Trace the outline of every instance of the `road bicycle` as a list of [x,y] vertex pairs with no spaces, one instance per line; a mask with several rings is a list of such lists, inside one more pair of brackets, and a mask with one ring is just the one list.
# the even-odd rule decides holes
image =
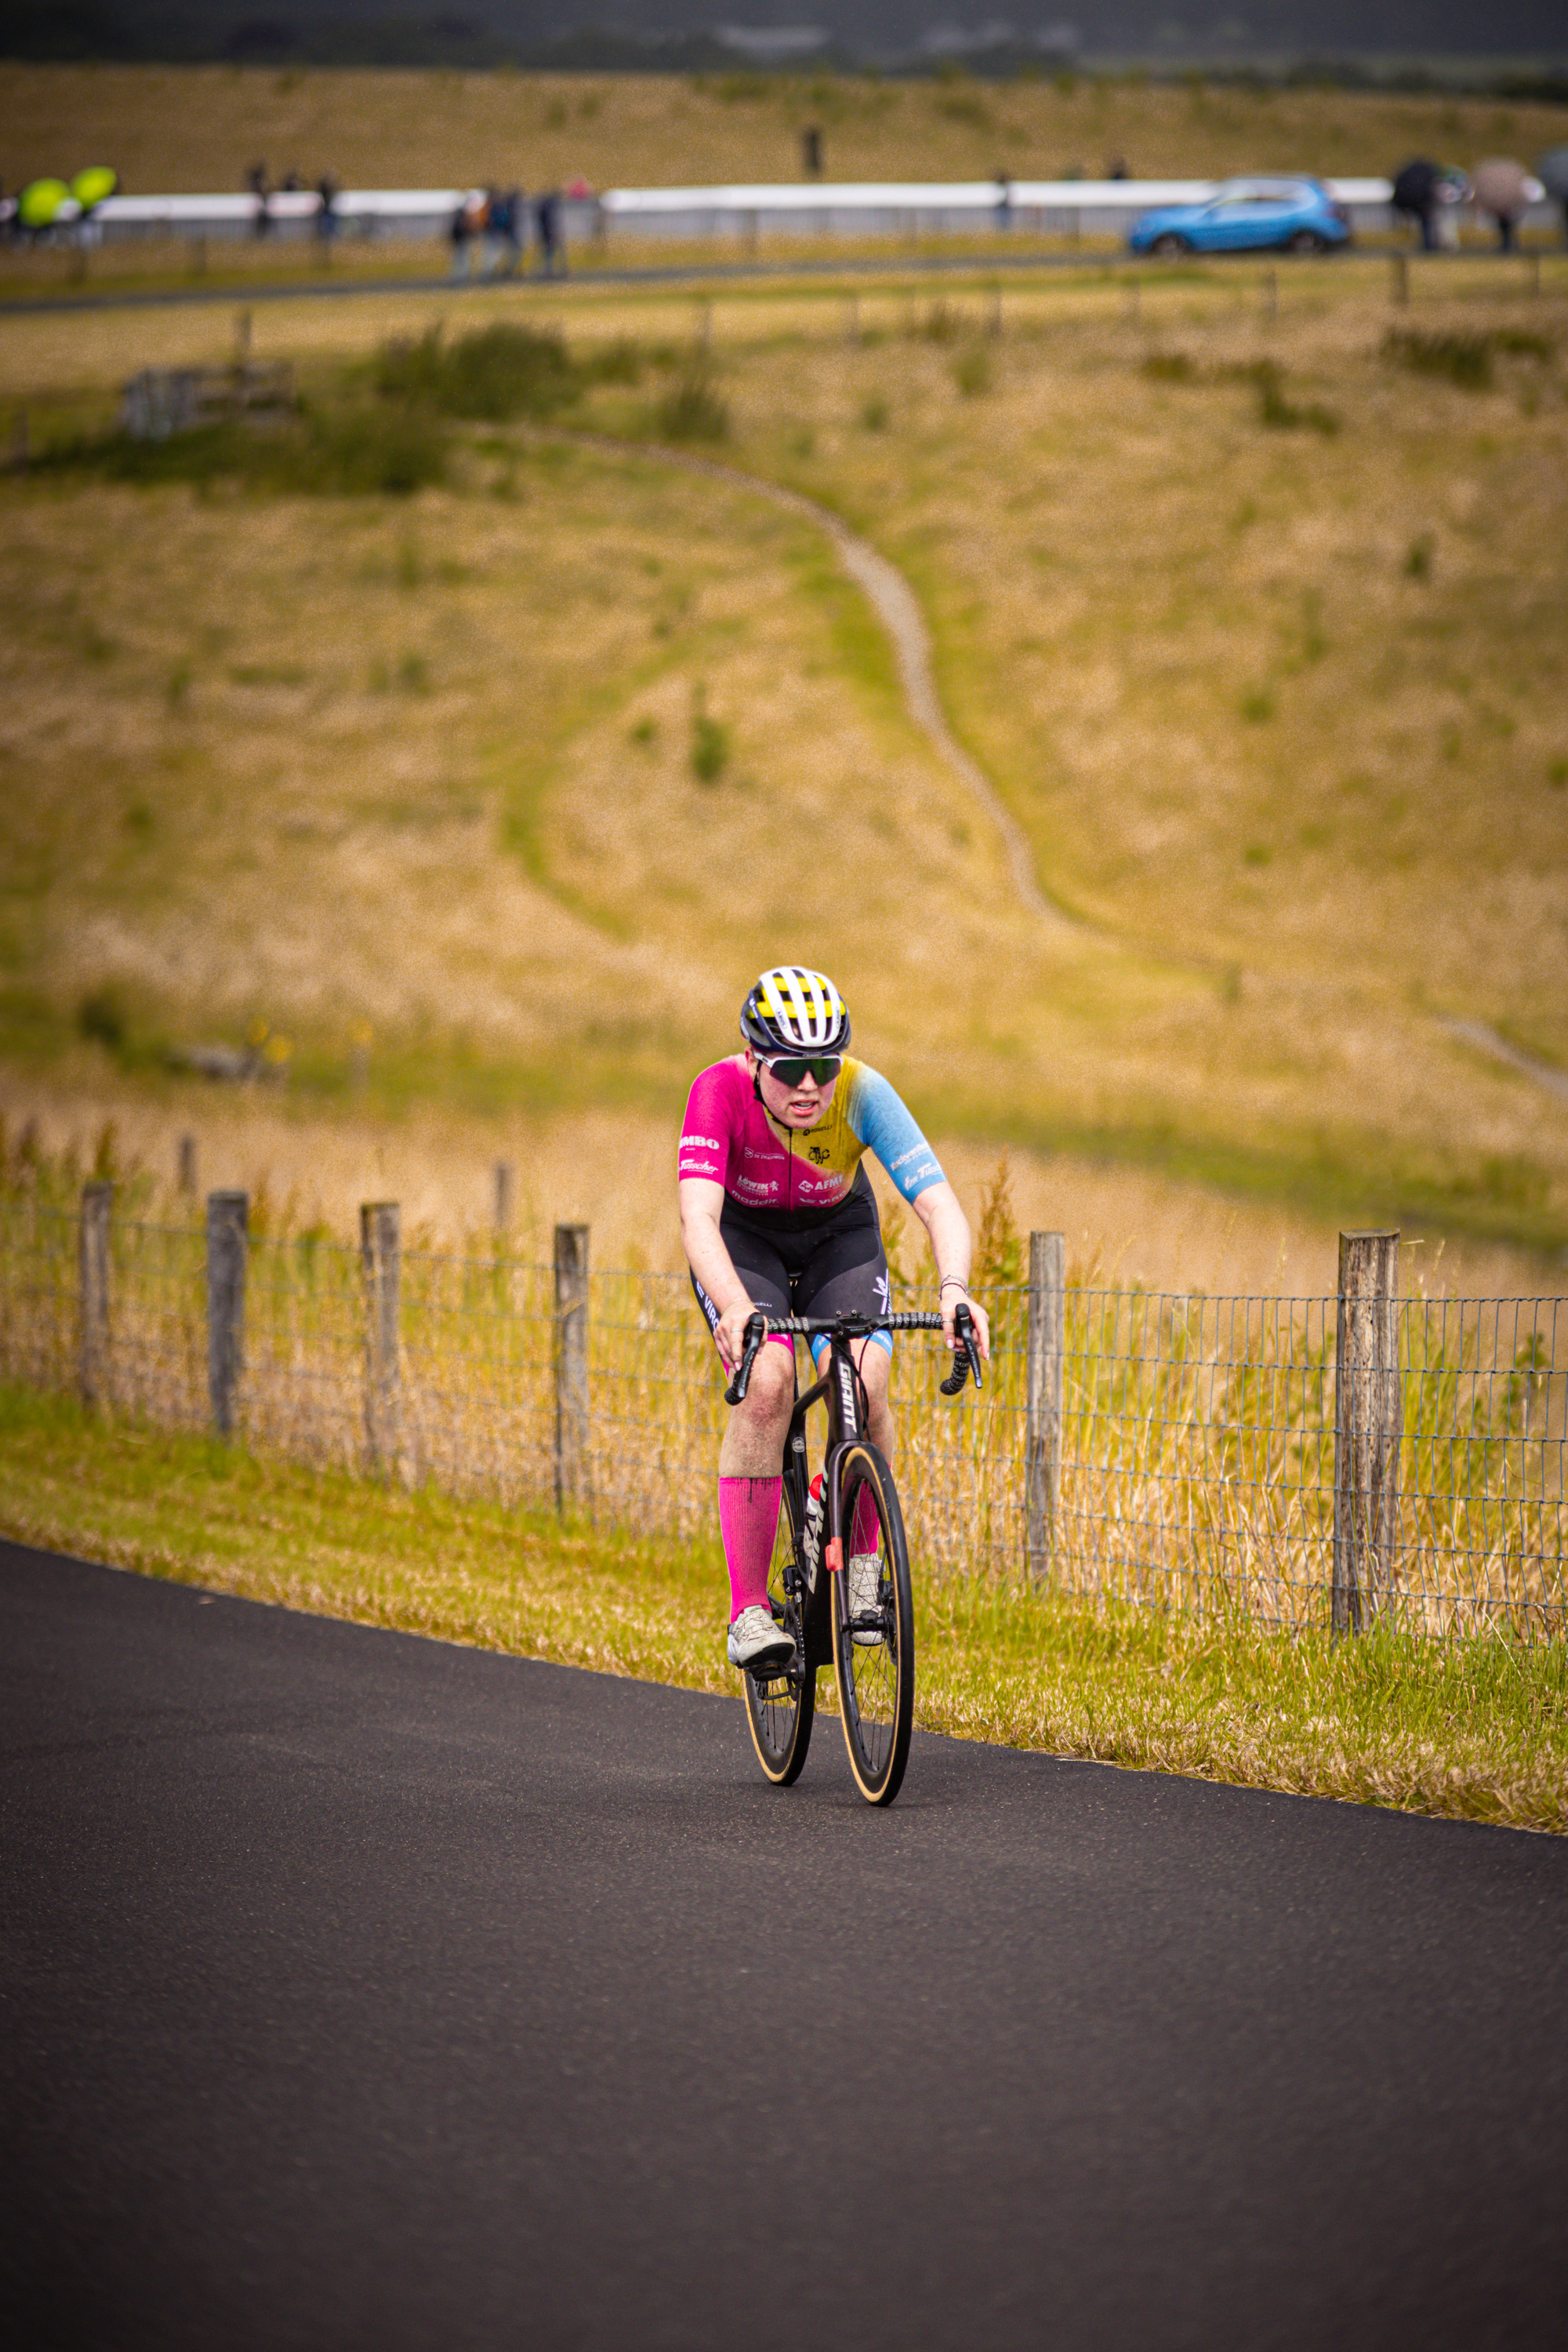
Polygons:
[[[873,1805],[890,1804],[901,1785],[910,1749],[915,1687],[915,1638],[907,1544],[897,1492],[887,1461],[865,1434],[868,1414],[866,1388],[851,1352],[851,1342],[879,1330],[941,1330],[940,1314],[911,1312],[873,1318],[852,1312],[823,1319],[755,1312],[748,1318],[741,1362],[724,1395],[731,1406],[744,1399],[757,1353],[771,1333],[829,1339],[828,1360],[816,1382],[795,1399],[784,1450],[782,1506],[768,1591],[770,1612],[795,1644],[789,1661],[744,1673],[750,1733],[764,1774],[777,1786],[792,1785],[805,1763],[815,1717],[816,1675],[824,1664],[834,1669],[850,1769],[862,1796]],[[982,1387],[981,1360],[969,1309],[956,1310],[953,1370],[940,1383],[942,1394],[955,1398],[970,1375]],[[820,1482],[808,1483],[805,1417],[820,1401],[828,1412],[827,1444]],[[868,1561],[874,1521],[876,1573],[858,1566],[853,1593],[845,1545]]]

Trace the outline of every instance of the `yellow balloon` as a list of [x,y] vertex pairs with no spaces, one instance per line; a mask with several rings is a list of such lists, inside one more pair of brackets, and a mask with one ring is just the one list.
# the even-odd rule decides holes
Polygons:
[[54,222],[62,206],[72,203],[71,192],[65,183],[56,179],[41,179],[31,184],[22,192],[18,204],[18,217],[23,226],[31,229],[47,227]]
[[69,184],[69,191],[85,211],[96,206],[115,192],[118,183],[118,175],[111,168],[105,166],[87,167],[76,173]]

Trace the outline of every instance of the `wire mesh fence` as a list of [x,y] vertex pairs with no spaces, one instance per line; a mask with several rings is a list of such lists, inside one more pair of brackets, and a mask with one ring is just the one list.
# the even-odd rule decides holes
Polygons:
[[[1040,1301],[1021,1283],[977,1292],[993,1320],[994,1351],[984,1392],[952,1405],[936,1390],[947,1361],[937,1344],[900,1339],[893,1377],[898,1479],[916,1561],[939,1575],[1042,1576],[1070,1594],[1241,1614],[1267,1627],[1324,1624],[1357,1537],[1349,1503],[1343,1297],[1211,1297],[1064,1285],[1045,1419],[1030,1370]],[[484,1246],[399,1253],[392,1361],[381,1360],[375,1270],[366,1254],[316,1234],[247,1242],[236,1429],[252,1447],[541,1507],[562,1494],[563,1364],[556,1270]],[[1441,1636],[1489,1628],[1532,1639],[1563,1633],[1568,1302],[1553,1298],[1450,1299],[1391,1297],[1390,1481],[1364,1585],[1367,1608],[1416,1632]],[[713,1524],[713,1476],[725,1416],[718,1360],[684,1276],[613,1271],[587,1277],[581,1457],[570,1496],[600,1525],[690,1537]],[[173,1429],[206,1429],[213,1416],[206,1236],[200,1225],[111,1219],[94,1381],[105,1402]],[[58,1392],[81,1387],[92,1319],[79,1210],[20,1190],[0,1196],[0,1378]]]

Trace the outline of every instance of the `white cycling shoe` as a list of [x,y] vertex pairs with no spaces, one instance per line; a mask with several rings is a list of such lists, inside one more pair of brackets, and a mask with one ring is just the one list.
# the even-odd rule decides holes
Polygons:
[[745,1608],[729,1627],[727,1645],[728,1661],[736,1667],[756,1671],[784,1666],[794,1654],[794,1641],[773,1619],[769,1609],[759,1604]]
[[[848,1579],[848,1614],[852,1620],[879,1613],[879,1589],[881,1565],[879,1552],[851,1554],[846,1571]],[[876,1645],[883,1639],[880,1631],[857,1631],[852,1637],[855,1645],[864,1647]]]

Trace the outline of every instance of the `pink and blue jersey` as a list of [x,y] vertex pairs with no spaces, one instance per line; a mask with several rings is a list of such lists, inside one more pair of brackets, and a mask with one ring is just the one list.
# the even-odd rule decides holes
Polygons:
[[944,1178],[934,1153],[889,1080],[862,1062],[845,1056],[831,1104],[815,1129],[793,1130],[772,1119],[757,1097],[743,1055],[736,1055],[702,1071],[690,1090],[679,1148],[679,1174],[719,1182],[735,1206],[775,1215],[801,1212],[816,1215],[840,1203],[853,1188],[863,1152],[872,1150],[902,1197],[908,1202]]

